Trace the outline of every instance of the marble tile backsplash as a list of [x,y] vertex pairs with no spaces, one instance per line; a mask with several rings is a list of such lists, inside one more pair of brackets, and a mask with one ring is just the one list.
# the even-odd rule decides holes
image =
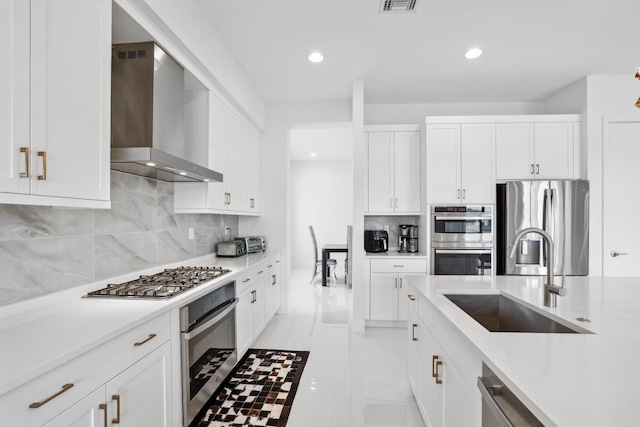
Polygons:
[[[225,240],[224,227],[230,227],[232,236],[238,235],[238,217],[234,215],[173,214],[173,184],[113,171],[111,175],[111,209],[84,209],[0,204],[0,306],[136,271],[215,252],[217,242]],[[189,228],[194,228],[195,238],[189,239]]]

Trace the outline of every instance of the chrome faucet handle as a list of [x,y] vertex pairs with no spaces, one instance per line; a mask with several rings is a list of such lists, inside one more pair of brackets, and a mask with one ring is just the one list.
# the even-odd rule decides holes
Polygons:
[[549,292],[560,296],[566,296],[567,292],[567,290],[564,286],[550,285],[546,284],[548,285],[545,285],[545,289]]

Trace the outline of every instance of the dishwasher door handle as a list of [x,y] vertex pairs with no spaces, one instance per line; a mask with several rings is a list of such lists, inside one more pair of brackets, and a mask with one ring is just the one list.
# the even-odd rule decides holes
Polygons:
[[512,423],[510,422],[493,397],[494,395],[499,393],[499,389],[503,386],[499,385],[494,385],[488,378],[482,377],[478,377],[477,384],[482,396],[483,402],[485,402],[487,407],[490,411],[497,426],[504,427],[514,427]]

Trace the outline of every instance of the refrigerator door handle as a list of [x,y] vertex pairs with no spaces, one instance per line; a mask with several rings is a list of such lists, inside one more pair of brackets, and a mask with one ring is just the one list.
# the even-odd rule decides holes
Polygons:
[[[554,222],[554,194],[555,190],[551,188],[544,190],[543,211],[543,230],[547,232],[551,237],[555,244],[556,241]],[[547,250],[545,245],[542,245],[543,255],[543,264],[546,268],[547,264]]]

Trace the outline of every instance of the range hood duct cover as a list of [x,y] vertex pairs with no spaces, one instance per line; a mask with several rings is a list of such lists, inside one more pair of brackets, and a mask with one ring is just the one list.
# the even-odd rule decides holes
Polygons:
[[179,182],[222,181],[223,175],[185,159],[184,130],[184,70],[178,63],[153,42],[112,45],[112,98],[111,121],[111,169],[164,181]]

